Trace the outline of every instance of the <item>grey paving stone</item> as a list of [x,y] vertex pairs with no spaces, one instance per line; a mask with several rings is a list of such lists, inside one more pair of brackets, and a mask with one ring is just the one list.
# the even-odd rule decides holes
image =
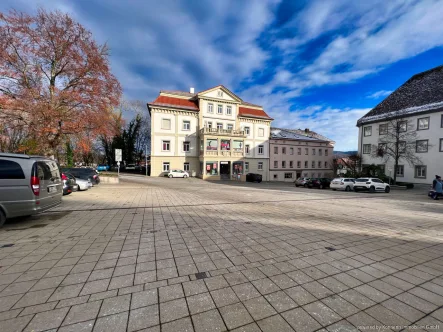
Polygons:
[[303,305],[316,301],[316,298],[302,287],[301,286],[298,286],[287,289],[283,291],[290,296],[298,305]]
[[191,320],[189,317],[185,317],[187,318],[180,319],[172,322],[166,323],[161,326],[163,332],[193,332],[194,330]]
[[2,321],[14,318],[18,316],[22,311],[22,309],[13,309],[15,310],[3,311],[5,312],[0,312],[0,321]]
[[63,322],[63,326],[94,319],[97,317],[102,301],[94,301],[96,302],[91,302],[83,304],[76,305],[71,307],[68,314]]
[[53,310],[56,306],[57,304],[56,300],[55,302],[52,302],[35,305],[24,308],[20,313],[20,316],[24,316],[34,314],[45,311]]
[[264,297],[257,297],[259,298],[254,298],[243,302],[248,311],[251,315],[256,321],[273,315],[277,313],[274,308],[270,305]]
[[213,299],[218,307],[220,307],[238,302],[239,302],[239,300],[232,289],[230,288],[224,288],[222,289],[218,289],[210,292]]
[[33,317],[32,315],[27,315],[29,316],[26,316],[5,320],[1,322],[1,326],[2,332],[19,332],[23,330],[26,327]]
[[184,282],[183,284],[184,292],[186,296],[190,296],[198,294],[207,292],[208,290],[205,284],[204,280],[196,280],[194,281]]
[[14,304],[18,302],[21,297],[24,295],[20,294],[17,294],[19,295],[14,295],[10,296],[0,297],[0,312],[9,310],[10,309],[14,306]]
[[245,325],[253,322],[253,319],[245,308],[243,304],[239,303],[234,304],[230,305],[220,308],[220,312],[226,325],[229,329],[233,329],[243,325]]
[[[68,312],[69,308],[60,308],[62,309],[57,309],[36,314],[31,321],[24,330],[24,332],[36,332],[43,331],[59,327],[62,323],[65,317]],[[26,317],[28,316],[23,316]]]
[[60,327],[57,331],[58,332],[88,332],[92,331],[93,328],[95,323],[95,320],[89,320],[91,321],[82,322],[70,325]]
[[167,286],[159,288],[159,294],[160,302],[165,302],[173,300],[179,298],[184,297],[184,294],[183,289],[181,284],[174,284],[176,285]]
[[328,307],[323,303],[319,301],[303,306],[303,309],[323,326],[326,326],[334,323],[342,319],[339,315]]
[[209,291],[210,291],[222,288],[228,287],[229,285],[223,276],[215,276],[217,277],[212,277],[203,279]]
[[93,332],[119,332],[126,331],[128,319],[128,312],[124,312],[124,313],[102,317],[97,319],[96,323],[94,327]]
[[250,283],[245,283],[237,285],[236,285],[232,287],[232,288],[237,296],[241,301],[244,301],[252,298],[261,296],[261,295],[254,286]]
[[285,289],[297,286],[297,283],[290,278],[285,274],[278,274],[280,275],[275,275],[270,277],[271,281],[273,281],[279,288],[284,289]]
[[265,297],[268,301],[274,308],[278,312],[286,311],[290,309],[294,308],[298,306],[287,294],[282,291],[277,291],[279,292],[272,293],[265,296]]
[[89,295],[85,295],[85,297],[89,297],[89,300],[90,302],[100,300],[117,296],[118,292],[117,290],[109,290],[111,291],[99,292],[101,293],[96,293]]
[[104,300],[102,305],[100,309],[99,317],[116,314],[119,313],[124,312],[129,310],[130,306],[131,298],[131,294],[109,298]]
[[277,315],[270,317],[264,319],[257,322],[260,328],[263,332],[272,332],[276,331],[285,332],[292,332],[294,331],[291,327],[281,316]]
[[61,287],[57,288],[48,301],[50,302],[53,301],[62,300],[70,298],[77,297],[82,289],[83,288],[83,284],[76,284],[78,285],[73,285]]
[[38,280],[38,282],[32,287],[30,291],[34,291],[52,288],[58,287],[61,283],[64,280],[65,276],[56,276],[58,277],[53,277],[45,278]]
[[127,275],[123,276],[115,277],[111,278],[108,288],[108,290],[116,289],[120,288],[129,287],[133,285],[134,279],[134,275]]
[[352,324],[357,327],[360,326],[379,326],[383,325],[383,324],[364,312],[362,311],[346,319]]
[[114,268],[106,268],[108,269],[96,270],[92,271],[89,276],[88,281],[93,281],[103,279],[108,279],[112,277],[114,270]]
[[252,323],[252,324],[245,325],[236,329],[230,331],[235,332],[262,332],[256,323]]
[[118,295],[124,295],[139,292],[143,290],[145,288],[143,284],[141,284],[137,285],[123,288],[119,288],[118,291]]
[[274,292],[279,291],[280,289],[277,285],[272,282],[269,278],[264,278],[266,279],[261,279],[253,281],[252,282],[252,283],[257,290],[263,295],[265,295]]
[[381,292],[376,289],[375,288],[368,285],[362,285],[357,287],[354,289],[372,300],[377,303],[383,302],[391,297],[386,294]]
[[346,320],[342,320],[327,327],[327,331],[332,332],[358,332],[359,330],[347,321]]
[[367,308],[376,304],[375,302],[353,289],[351,289],[338,294],[340,296],[358,308],[362,310],[366,309]]
[[144,307],[130,311],[128,330],[130,332],[139,330],[157,325],[160,323],[159,316],[159,309],[157,304],[145,307]]
[[192,316],[192,319],[194,326],[196,332],[209,332],[227,331],[226,327],[218,311],[216,310],[212,310],[198,314]]
[[14,306],[13,309],[31,306],[43,303],[45,303],[54,292],[55,288],[53,289],[47,289],[33,292],[29,292],[24,295]]
[[185,317],[189,315],[189,314],[186,302],[184,298],[183,298],[167,302],[161,303],[160,304],[160,315],[161,323],[170,322],[170,321]]
[[88,302],[89,299],[90,301],[90,296],[88,295],[85,296],[77,297],[66,299],[59,301],[56,307],[56,308],[60,308],[68,306],[71,306]]
[[203,294],[199,294],[191,296],[186,298],[188,305],[189,310],[192,315],[195,314],[213,309],[217,308],[216,307],[209,293],[201,293]]
[[16,282],[9,285],[0,293],[0,297],[8,296],[12,295],[21,294],[25,293],[35,285],[37,281],[36,280],[32,280],[30,281],[20,282]]
[[158,303],[158,294],[157,289],[150,289],[150,290],[139,292],[133,293],[132,296],[131,306],[131,310],[151,305]]
[[81,272],[83,273],[68,274],[65,278],[61,284],[63,286],[75,284],[83,283],[87,281],[90,274],[90,272]]
[[314,319],[304,310],[301,308],[295,308],[295,309],[282,313],[283,318],[291,325],[294,330],[304,332],[309,332],[314,331],[322,327],[315,319]]
[[333,292],[316,281],[315,281],[301,285],[305,289],[312,295],[319,299],[321,299],[330,296],[334,294]]
[[350,303],[345,300],[341,297],[337,295],[333,295],[330,297],[322,299],[322,302],[337,313],[340,316],[345,318],[350,316],[360,311],[360,309],[359,309]]
[[110,279],[102,279],[100,280],[92,281],[85,284],[81,291],[80,296],[85,295],[103,292],[106,291],[110,282]]
[[410,325],[411,321],[408,320],[398,315],[391,311],[386,309],[387,308],[381,305],[376,305],[364,311],[385,325],[394,326],[405,326]]

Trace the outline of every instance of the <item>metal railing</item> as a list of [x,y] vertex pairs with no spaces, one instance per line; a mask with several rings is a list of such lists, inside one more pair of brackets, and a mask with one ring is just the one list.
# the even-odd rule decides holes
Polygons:
[[215,128],[211,128],[205,127],[199,130],[201,135],[208,134],[218,135],[235,136],[241,137],[246,136],[244,131],[242,130],[229,129]]

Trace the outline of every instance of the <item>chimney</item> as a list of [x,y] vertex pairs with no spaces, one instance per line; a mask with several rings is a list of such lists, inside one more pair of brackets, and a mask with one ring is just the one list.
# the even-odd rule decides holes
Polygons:
[[194,89],[192,86],[190,89],[190,93],[194,94],[195,92],[194,93]]
[[310,132],[309,128],[306,128],[305,131],[305,133],[309,133]]

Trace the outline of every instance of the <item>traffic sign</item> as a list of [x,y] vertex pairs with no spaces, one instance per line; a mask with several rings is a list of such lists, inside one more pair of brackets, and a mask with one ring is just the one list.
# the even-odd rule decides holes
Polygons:
[[118,162],[122,161],[122,150],[120,149],[115,149],[115,160]]

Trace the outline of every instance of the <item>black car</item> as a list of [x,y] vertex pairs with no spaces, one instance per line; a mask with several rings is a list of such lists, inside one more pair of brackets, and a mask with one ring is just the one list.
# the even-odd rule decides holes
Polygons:
[[314,179],[310,179],[307,184],[308,188],[317,188],[322,189],[331,187],[330,186],[331,180],[327,178],[312,178]]
[[72,179],[69,178],[65,173],[61,173],[62,180],[63,184],[63,195],[68,195],[75,191]]
[[69,168],[67,169],[63,169],[63,172],[69,173],[73,175],[73,176],[77,178],[86,180],[90,180],[93,185],[96,185],[100,183],[100,179],[99,176],[95,170],[91,168]]
[[256,182],[261,183],[262,181],[262,176],[261,174],[249,173],[247,174],[246,175],[246,181],[249,182]]

